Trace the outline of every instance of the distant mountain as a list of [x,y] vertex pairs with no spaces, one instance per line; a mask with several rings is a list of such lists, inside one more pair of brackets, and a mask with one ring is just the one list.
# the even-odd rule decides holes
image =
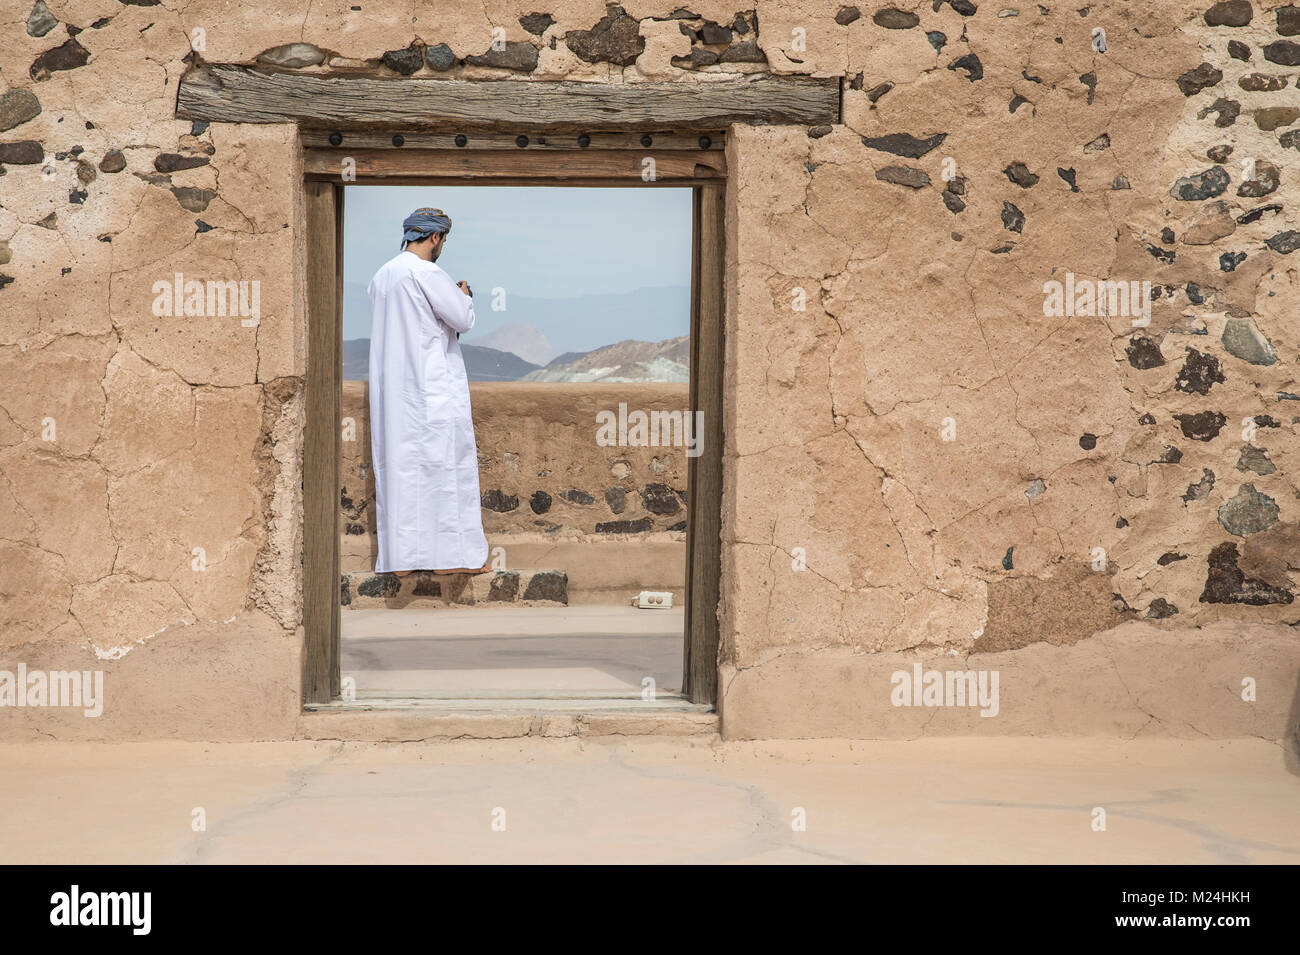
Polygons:
[[526,361],[542,367],[557,357],[557,351],[537,327],[526,322],[512,322],[500,326],[488,334],[467,339],[465,344],[494,349],[513,354]]
[[[539,365],[524,360],[513,354],[495,349],[462,343],[461,350],[465,361],[468,380],[473,381],[516,381],[539,369]],[[369,349],[369,338],[344,340],[342,354],[343,380],[368,380]]]
[[[504,300],[506,309],[498,312],[491,308],[494,300],[489,281],[475,277],[470,280],[475,287],[476,325],[466,338],[477,344],[508,324],[525,323],[536,328],[558,352],[582,352],[604,346],[614,339],[628,338],[655,341],[690,333],[690,286],[670,286],[642,288],[620,293],[592,293],[563,298],[534,297],[511,290]],[[344,334],[356,340],[369,335],[370,311],[366,288],[367,280],[345,281],[343,301]],[[526,359],[536,362],[536,357],[523,355]]]
[[689,335],[658,342],[624,341],[573,356],[563,355],[543,368],[527,374],[520,380],[542,382],[685,382],[689,380]]

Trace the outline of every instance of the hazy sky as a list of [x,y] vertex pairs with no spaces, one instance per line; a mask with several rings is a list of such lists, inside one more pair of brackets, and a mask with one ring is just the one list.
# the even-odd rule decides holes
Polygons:
[[[369,337],[370,318],[363,292],[375,270],[400,251],[401,220],[422,205],[443,209],[454,223],[439,264],[456,280],[464,279],[471,284],[481,325],[485,331],[510,319],[509,311],[495,316],[488,310],[493,287],[504,287],[507,297],[566,298],[592,294],[626,293],[641,288],[690,285],[691,247],[691,189],[662,187],[591,188],[456,186],[347,186],[344,191],[344,339]],[[613,335],[608,342],[631,336],[653,341],[682,334],[683,315],[665,316],[662,330],[637,328],[634,334]],[[563,338],[562,330],[548,329],[547,336]]]

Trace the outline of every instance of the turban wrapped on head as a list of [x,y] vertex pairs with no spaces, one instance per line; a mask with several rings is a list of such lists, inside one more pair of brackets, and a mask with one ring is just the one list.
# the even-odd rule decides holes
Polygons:
[[433,233],[446,233],[450,231],[451,225],[451,219],[441,209],[423,208],[415,211],[403,221],[403,244],[420,240]]

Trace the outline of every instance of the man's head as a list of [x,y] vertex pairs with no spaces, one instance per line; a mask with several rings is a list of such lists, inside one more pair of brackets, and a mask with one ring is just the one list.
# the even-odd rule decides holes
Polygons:
[[427,207],[418,209],[403,221],[403,248],[412,252],[426,261],[436,261],[442,251],[451,226],[451,219],[442,210]]

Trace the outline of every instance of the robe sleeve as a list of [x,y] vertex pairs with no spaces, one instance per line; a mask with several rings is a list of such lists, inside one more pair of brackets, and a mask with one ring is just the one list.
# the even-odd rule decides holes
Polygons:
[[475,317],[472,299],[463,293],[442,269],[421,269],[416,274],[416,279],[437,318],[459,334],[467,332],[473,328]]

